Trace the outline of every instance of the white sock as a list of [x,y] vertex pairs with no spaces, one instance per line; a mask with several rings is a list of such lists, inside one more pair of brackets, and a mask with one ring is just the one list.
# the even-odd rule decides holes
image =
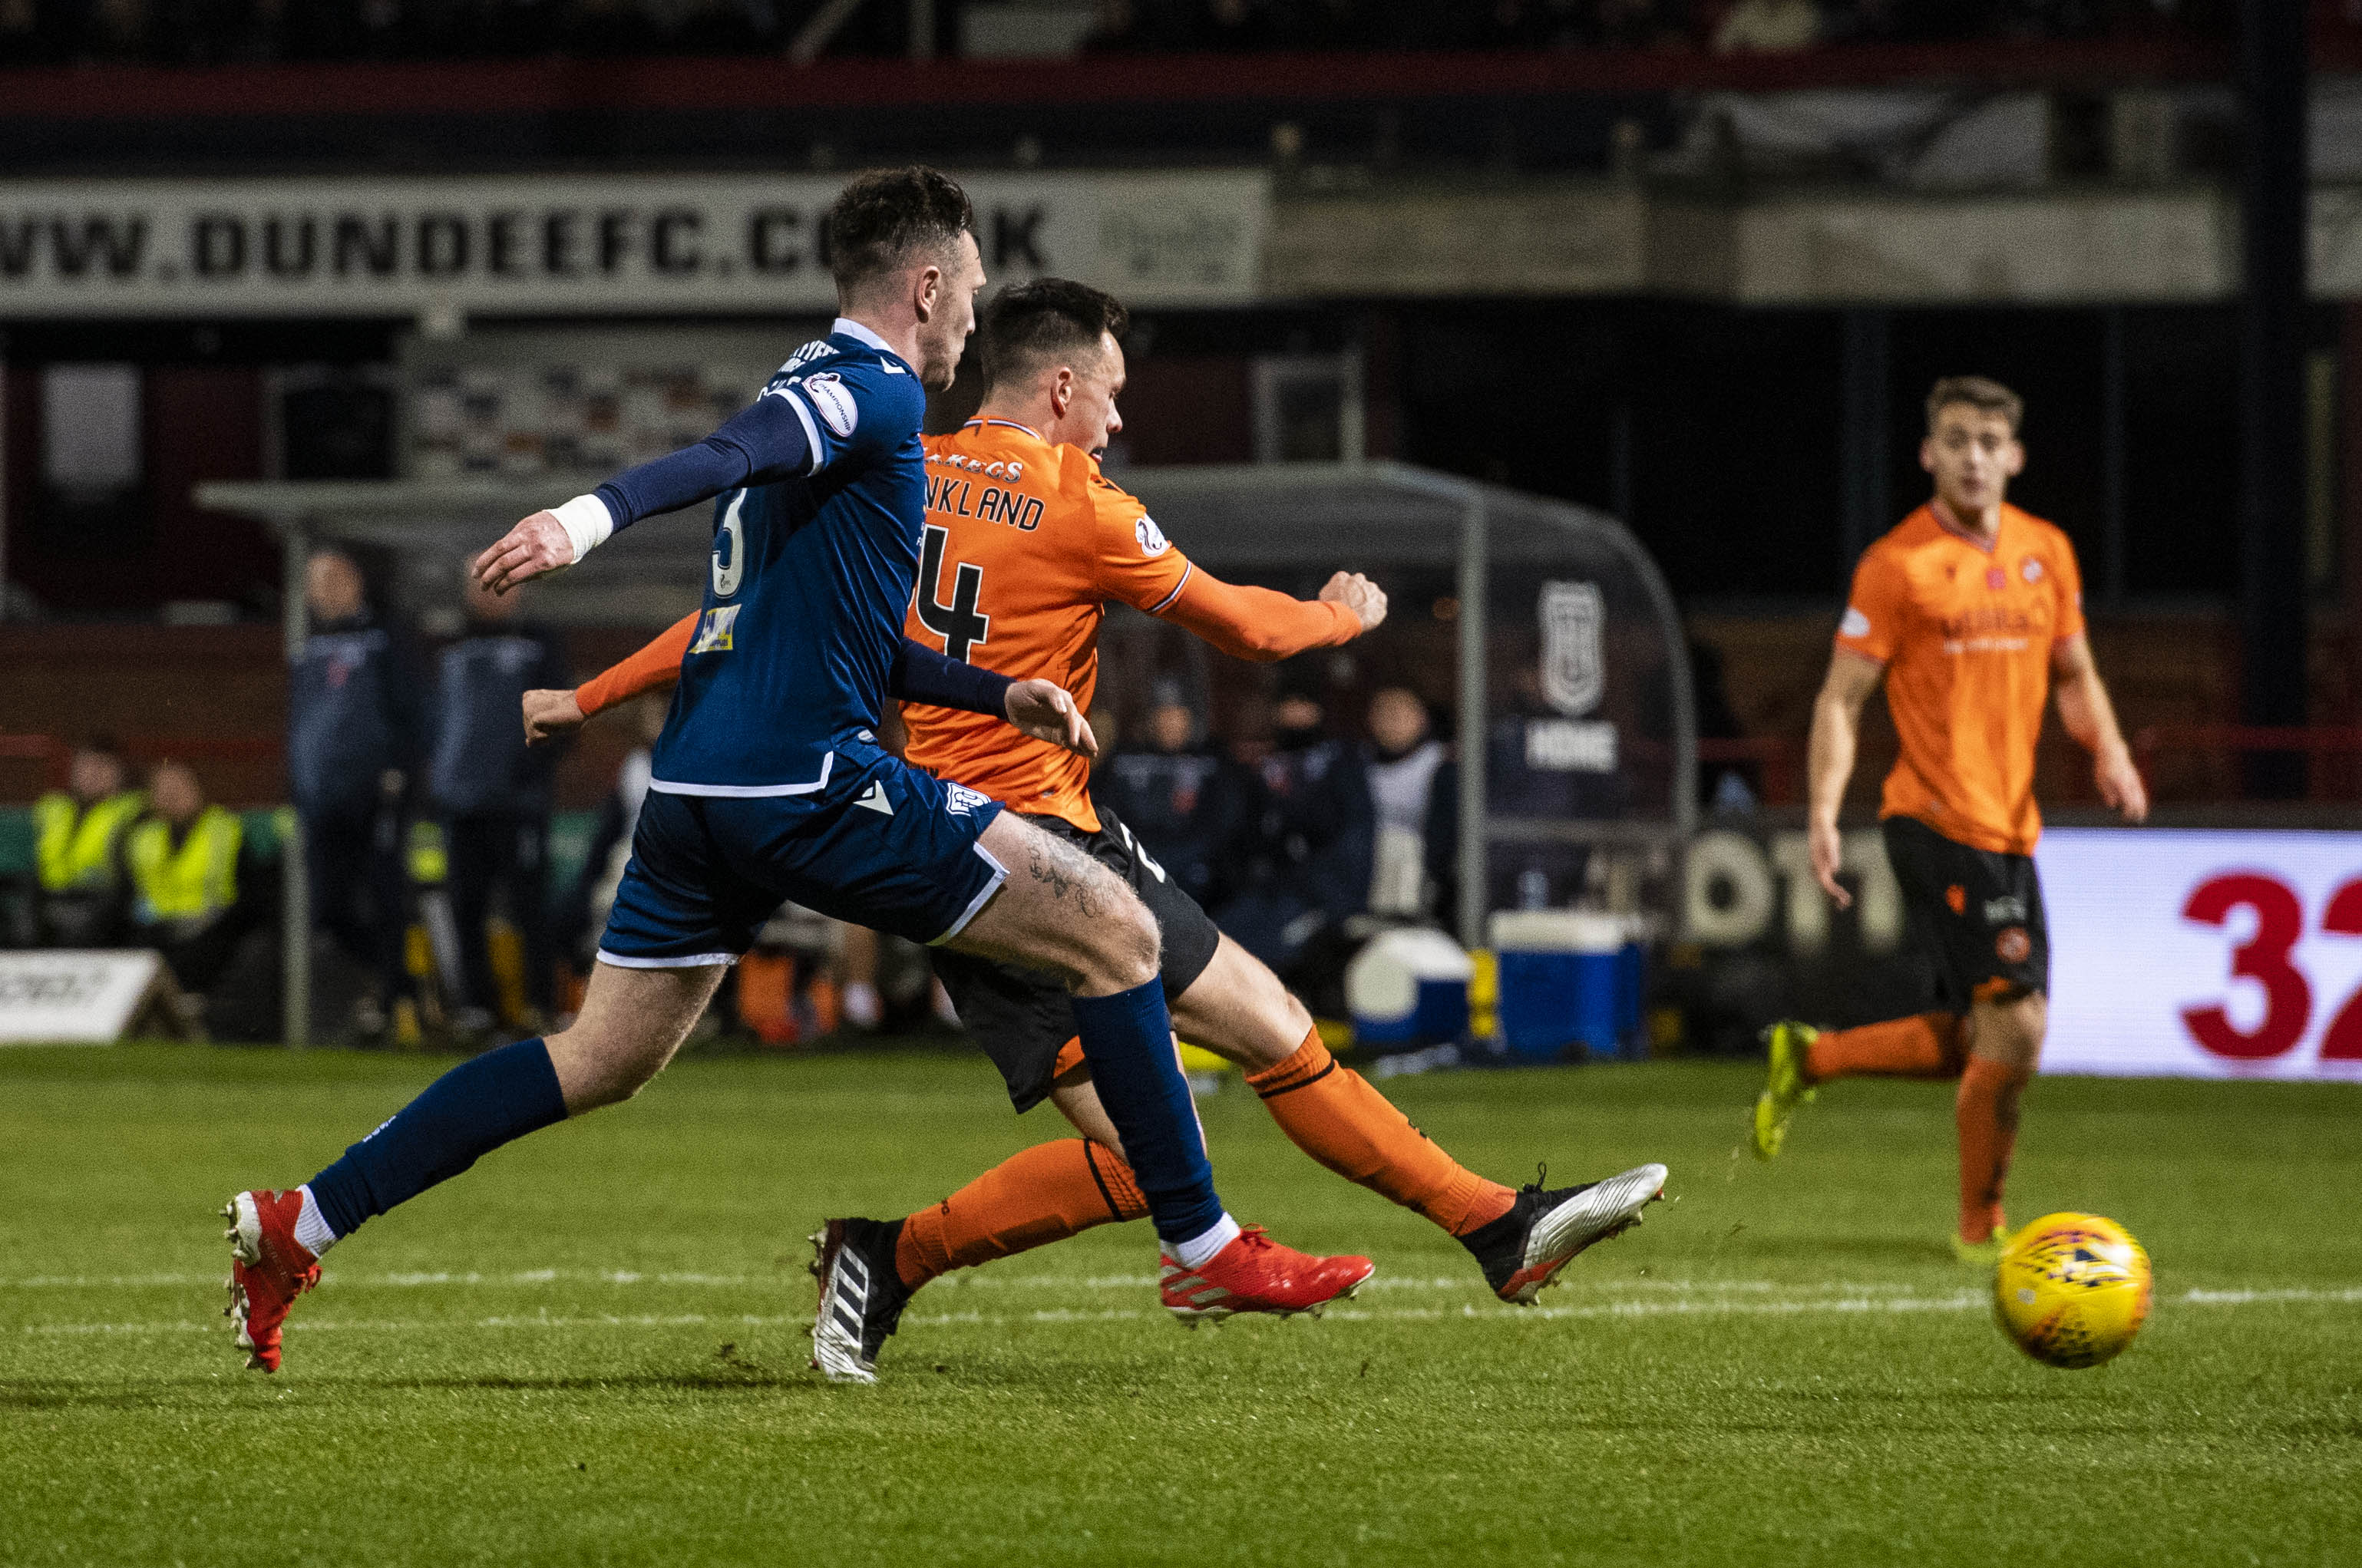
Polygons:
[[882,1003],[876,988],[867,982],[848,982],[843,993],[843,1010],[844,1017],[858,1027],[874,1029],[882,1019]]
[[324,1254],[338,1239],[325,1219],[309,1186],[299,1188],[303,1205],[292,1228],[294,1239],[316,1258]]
[[1225,1211],[1215,1225],[1198,1236],[1168,1247],[1168,1251],[1183,1267],[1195,1269],[1205,1264],[1242,1233],[1240,1224]]

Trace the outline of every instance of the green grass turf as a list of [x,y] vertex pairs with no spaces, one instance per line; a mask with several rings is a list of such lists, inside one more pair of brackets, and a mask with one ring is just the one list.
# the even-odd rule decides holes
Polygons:
[[1949,1092],[1923,1083],[1847,1083],[1805,1111],[1776,1166],[1738,1153],[1754,1075],[1722,1065],[1437,1076],[1386,1086],[1429,1132],[1490,1175],[1568,1180],[1663,1158],[1672,1195],[1640,1231],[1580,1261],[1542,1314],[1493,1306],[1454,1242],[1303,1160],[1236,1085],[1205,1109],[1227,1199],[1296,1244],[1372,1253],[1381,1272],[1354,1311],[1183,1333],[1154,1310],[1146,1228],[1116,1228],[933,1286],[917,1299],[875,1388],[830,1387],[804,1368],[805,1233],[827,1212],[900,1213],[1057,1127],[1045,1112],[1016,1121],[980,1058],[930,1055],[684,1061],[631,1106],[534,1137],[354,1237],[289,1328],[287,1370],[274,1380],[240,1371],[218,1309],[224,1254],[213,1209],[238,1185],[295,1183],[388,1113],[444,1064],[388,1056],[137,1047],[0,1053],[0,1562],[1276,1563],[2329,1563],[2362,1556],[2362,1088],[2047,1080],[2029,1092],[2012,1212],[2080,1207],[2124,1220],[2157,1258],[2160,1303],[2140,1342],[2114,1366],[2068,1375],[2021,1359],[1944,1249],[1953,1195]]

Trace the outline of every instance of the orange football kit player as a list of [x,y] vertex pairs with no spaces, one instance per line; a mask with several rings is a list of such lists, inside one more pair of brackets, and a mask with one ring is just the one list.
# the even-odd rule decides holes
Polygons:
[[2092,754],[2098,793],[2130,822],[2145,819],[2148,801],[2087,644],[2077,558],[2061,530],[2005,502],[2006,485],[2024,467],[2020,398],[1993,381],[1966,376],[1937,381],[1929,396],[1921,459],[1937,493],[1862,555],[1815,714],[1809,744],[1809,845],[1816,878],[1840,907],[1838,810],[1855,759],[1863,701],[1882,678],[1902,750],[1882,790],[1882,834],[1915,938],[1936,964],[1940,1010],[1837,1032],[1782,1021],[1767,1032],[1771,1076],[1755,1109],[1754,1150],[1766,1160],[1779,1154],[1790,1112],[1823,1081],[1853,1074],[1956,1079],[1960,1208],[1953,1249],[1964,1262],[1995,1263],[2004,1231],[2001,1199],[2015,1139],[2020,1095],[2036,1066],[2046,1031],[2049,948],[2034,852],[2042,823],[2032,793],[2036,738],[2054,682],[2063,727]]
[[[1190,563],[1140,502],[1102,475],[1096,455],[1119,430],[1126,311],[1114,298],[1078,283],[1045,279],[1002,292],[977,332],[987,386],[980,414],[955,434],[925,438],[928,498],[921,571],[905,635],[1007,676],[1058,682],[1087,710],[1097,682],[1098,627],[1110,600],[1182,625],[1234,657],[1267,661],[1349,641],[1384,618],[1385,595],[1359,574],[1336,573],[1314,602],[1221,581]],[[1227,937],[1088,791],[1088,760],[1052,742],[1020,738],[990,716],[907,704],[908,761],[994,798],[1104,863],[1139,892],[1161,928],[1163,979],[1180,1034],[1234,1061],[1288,1136],[1321,1165],[1424,1215],[1465,1243],[1502,1299],[1528,1303],[1583,1248],[1629,1225],[1661,1191],[1665,1167],[1652,1164],[1583,1187],[1514,1190],[1462,1168],[1357,1074],[1333,1062],[1304,1007],[1266,967]],[[1045,974],[936,950],[935,965],[962,1018],[1002,1072],[1019,1111],[1049,1098],[1084,1136],[1027,1149],[945,1198],[900,1220],[830,1220],[819,1238],[822,1332],[859,1326],[859,1364],[867,1372],[912,1291],[936,1276],[1145,1212],[1080,1054],[1067,998]],[[678,679],[694,616],[577,691],[529,694],[527,727],[538,735],[570,728],[586,715]],[[1219,1288],[1205,1293],[1205,1315],[1222,1315]]]

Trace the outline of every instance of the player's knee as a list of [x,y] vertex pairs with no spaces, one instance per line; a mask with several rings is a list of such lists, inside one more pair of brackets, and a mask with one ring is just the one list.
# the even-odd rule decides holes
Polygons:
[[1109,879],[1118,897],[1109,899],[1102,914],[1087,926],[1087,958],[1094,972],[1087,977],[1123,989],[1130,989],[1155,978],[1160,969],[1161,949],[1159,932],[1152,914],[1134,893]]

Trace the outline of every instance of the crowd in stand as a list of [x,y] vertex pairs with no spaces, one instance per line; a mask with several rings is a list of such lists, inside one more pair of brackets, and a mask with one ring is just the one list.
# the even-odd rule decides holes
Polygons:
[[[1852,42],[1936,43],[1983,39],[2033,41],[2183,29],[2225,30],[2235,13],[2231,0],[1098,0],[1096,22],[1080,44],[1085,52],[1523,49],[1623,49],[1724,52],[1783,52]],[[0,66],[115,61],[194,65],[293,61],[759,54],[783,52],[816,9],[808,0],[0,0]],[[905,6],[873,0],[830,45],[837,54],[905,53]],[[946,41],[957,39],[959,0],[937,0]]]

